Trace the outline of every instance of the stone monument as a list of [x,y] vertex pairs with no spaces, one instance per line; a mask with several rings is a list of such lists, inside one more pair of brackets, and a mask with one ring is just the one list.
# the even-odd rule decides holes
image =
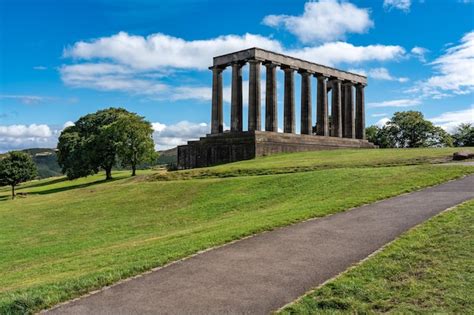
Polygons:
[[[373,148],[377,147],[365,139],[365,105],[364,88],[367,83],[367,78],[363,76],[257,48],[252,48],[212,58],[213,66],[209,68],[213,72],[212,94],[211,133],[197,141],[189,141],[187,145],[178,146],[178,169],[202,167],[254,158],[277,153],[346,148]],[[232,69],[231,104],[230,131],[224,131],[223,118],[223,94],[222,73],[230,65]],[[284,71],[284,99],[283,132],[278,132],[277,93],[276,73],[277,67]],[[249,64],[248,127],[246,132],[243,128],[243,107],[242,68],[247,63]],[[294,87],[296,71],[301,77],[301,101],[300,134],[296,134],[295,95]],[[265,121],[264,132],[261,125],[261,86],[260,73],[262,64],[266,69]],[[311,92],[312,77],[316,77],[316,127],[313,129]],[[331,93],[330,111],[328,104],[328,93]]]

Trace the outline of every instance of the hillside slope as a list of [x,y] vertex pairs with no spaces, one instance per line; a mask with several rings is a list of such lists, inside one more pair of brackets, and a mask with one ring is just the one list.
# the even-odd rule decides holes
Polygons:
[[[115,180],[105,182],[103,174],[72,181],[58,178],[35,181],[22,185],[18,191],[27,193],[27,197],[9,201],[7,188],[0,188],[0,224],[2,231],[0,248],[0,313],[21,313],[38,310],[149,269],[189,255],[201,250],[255,233],[314,217],[319,217],[357,206],[459,177],[474,172],[474,167],[430,165],[426,161],[448,156],[449,152],[444,149],[437,151],[413,151],[420,165],[384,167],[382,161],[388,165],[414,164],[414,160],[407,161],[393,152],[380,150],[353,150],[339,151],[341,162],[334,162],[338,155],[331,152],[306,154],[304,159],[300,154],[270,157],[206,169],[206,173],[232,171],[231,178],[202,178],[183,180],[173,180],[169,173],[158,175],[150,171],[142,171],[138,177],[131,179],[128,171],[114,172]],[[236,169],[264,170],[265,176],[238,176]],[[168,181],[155,181],[159,176],[164,177]],[[292,173],[287,172],[287,165],[292,165]],[[317,169],[318,165],[324,165],[324,169]],[[307,169],[308,165],[316,170]]]

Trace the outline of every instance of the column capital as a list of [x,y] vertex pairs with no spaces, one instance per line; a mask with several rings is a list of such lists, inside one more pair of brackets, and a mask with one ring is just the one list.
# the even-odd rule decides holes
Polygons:
[[247,62],[253,64],[259,64],[263,62],[263,60],[257,59],[248,59]]
[[314,77],[315,77],[319,80],[324,80],[330,78],[330,76],[325,74],[318,73],[314,73]]
[[335,77],[330,77],[329,80],[330,83],[342,83],[343,80],[339,78]]
[[237,67],[242,67],[247,63],[244,61],[234,61],[229,64],[233,67],[239,66]]
[[261,63],[268,68],[269,67],[274,67],[281,66],[281,64],[277,62],[269,61],[268,60]]
[[297,72],[301,75],[309,75],[307,76],[314,74],[310,71],[305,69],[298,69]]
[[208,68],[210,70],[214,72],[215,71],[219,73],[225,70],[226,67],[224,66],[212,66]]
[[358,82],[354,85],[357,87],[362,88],[364,88],[368,85],[366,83],[362,83]]
[[344,80],[342,81],[342,85],[349,86],[354,86],[356,82],[352,81]]
[[280,68],[285,72],[294,72],[294,71],[299,69],[293,66],[283,65],[281,65]]

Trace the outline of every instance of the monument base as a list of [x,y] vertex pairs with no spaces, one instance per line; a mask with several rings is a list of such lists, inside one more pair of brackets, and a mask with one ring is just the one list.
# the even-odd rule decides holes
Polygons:
[[198,141],[189,141],[187,145],[178,146],[178,152],[177,161],[179,169],[186,169],[209,166],[220,164],[252,159],[256,157],[265,156],[285,152],[297,152],[349,148],[376,148],[378,147],[366,140],[330,137],[261,131],[246,131],[244,132],[228,132],[216,134],[209,134]]

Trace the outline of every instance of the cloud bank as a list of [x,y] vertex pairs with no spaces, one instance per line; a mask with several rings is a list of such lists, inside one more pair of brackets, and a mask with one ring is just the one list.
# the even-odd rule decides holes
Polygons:
[[272,27],[282,27],[297,37],[301,42],[305,43],[331,41],[345,38],[346,33],[366,33],[374,24],[370,18],[368,9],[359,8],[349,2],[334,0],[322,0],[318,1],[305,3],[303,14],[299,16],[285,15],[269,15],[264,18],[262,24]]

